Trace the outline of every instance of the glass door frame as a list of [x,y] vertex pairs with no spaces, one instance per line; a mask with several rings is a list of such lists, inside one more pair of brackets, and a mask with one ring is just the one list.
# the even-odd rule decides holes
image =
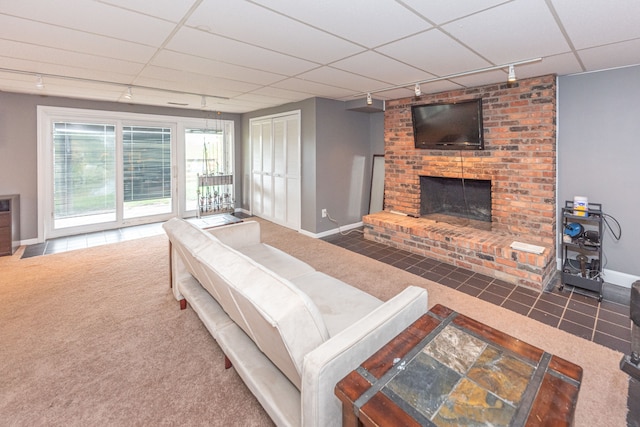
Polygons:
[[178,204],[178,215],[183,218],[197,216],[198,214],[198,208],[192,209],[187,209],[186,192],[186,139],[185,134],[188,129],[210,129],[215,130],[219,128],[224,132],[229,132],[224,138],[228,138],[227,144],[230,144],[231,156],[231,165],[233,180],[233,196],[235,199],[235,192],[238,175],[236,171],[235,123],[234,120],[214,118],[199,119],[187,118],[182,119],[178,125],[178,132],[177,163],[180,178],[178,184],[178,193],[179,197]]
[[[185,218],[198,215],[197,209],[186,210],[185,130],[191,128],[209,128],[222,125],[224,131],[228,133],[228,142],[232,151],[232,168],[234,187],[234,199],[238,182],[238,174],[236,161],[235,120],[219,118],[210,113],[204,118],[183,117],[72,108],[47,106],[37,106],[37,182],[38,242],[44,242],[46,239],[80,233],[94,232],[126,226],[166,220],[174,216],[179,216]],[[108,124],[116,124],[116,137],[119,141],[116,148],[117,164],[117,180],[116,185],[120,194],[117,198],[118,221],[111,223],[57,230],[53,230],[53,132],[52,125],[53,121],[63,121],[98,122]],[[122,126],[138,126],[171,127],[172,134],[171,151],[172,173],[172,206],[171,213],[122,221],[122,193],[124,186],[123,179]]]
[[[176,117],[150,115],[107,111],[41,106],[37,106],[38,135],[37,153],[38,187],[38,241],[42,242],[47,239],[83,233],[87,233],[166,220],[176,215],[178,211],[178,183],[180,174],[177,165],[177,153],[180,141]],[[114,125],[116,129],[116,221],[56,229],[54,225],[53,188],[53,122],[96,123]],[[124,187],[123,168],[123,142],[122,131],[124,126],[142,126],[170,128],[172,133],[171,148],[171,210],[167,213],[127,219],[123,219],[123,191]]]

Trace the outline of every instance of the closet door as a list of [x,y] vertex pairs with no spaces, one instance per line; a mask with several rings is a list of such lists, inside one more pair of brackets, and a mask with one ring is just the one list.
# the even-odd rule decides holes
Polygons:
[[251,127],[253,188],[252,189],[252,213],[256,215],[292,229],[300,229],[300,124],[299,113],[285,115],[259,119],[253,119]]
[[263,141],[267,138],[267,147],[270,147],[271,131],[271,120],[266,121],[252,121],[251,126],[251,174],[252,178],[251,189],[251,208],[253,214],[260,217],[264,216],[264,203],[263,199],[264,187],[263,183],[265,174],[265,166],[263,160]]

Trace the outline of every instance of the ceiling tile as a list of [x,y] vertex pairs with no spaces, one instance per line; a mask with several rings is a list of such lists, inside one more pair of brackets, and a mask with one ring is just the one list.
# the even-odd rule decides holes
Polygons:
[[423,0],[403,0],[403,2],[428,19],[439,25],[496,6],[505,2],[505,0],[485,0],[463,1],[439,0],[431,0],[427,2]]
[[[73,29],[91,34],[96,34],[122,40],[126,40],[151,46],[160,46],[175,27],[173,23],[95,1],[77,0],[57,0],[55,1],[39,1],[36,6],[33,1],[7,1],[2,3],[2,13],[40,22],[44,22],[57,26]],[[139,30],[144,27],[144,31]]]
[[517,0],[508,4],[479,13],[443,26],[444,30],[495,64],[501,64],[561,53],[569,51],[569,47],[549,10],[543,1],[536,0]]
[[431,28],[429,23],[397,2],[377,0],[374,4],[369,0],[328,0],[308,2],[303,2],[296,0],[255,0],[255,2],[328,32],[371,48]]
[[372,91],[378,88],[383,88],[389,86],[388,83],[377,80],[365,78],[361,76],[348,72],[329,67],[322,67],[305,73],[300,74],[298,78],[332,86],[339,87],[357,92],[365,92]]
[[431,30],[375,49],[378,51],[437,76],[443,76],[463,71],[467,71],[485,67],[492,65],[478,55],[439,30]]
[[267,85],[282,80],[285,76],[256,69],[248,68],[222,62],[200,57],[164,50],[158,53],[151,62],[151,65],[196,73],[216,77],[233,80],[250,82],[260,85]]
[[309,92],[292,91],[284,89],[272,87],[263,87],[250,93],[253,94],[269,97],[277,98],[288,101],[298,101],[304,99],[309,98],[314,96],[314,94]]
[[159,67],[147,67],[136,80],[135,84],[140,85],[158,87],[170,90],[177,90],[199,94],[206,94],[214,96],[229,96],[257,89],[260,85],[232,80],[218,78],[201,74],[175,70]]
[[[124,61],[82,53],[40,46],[33,44],[20,43],[0,39],[0,51],[3,56],[10,58],[18,58],[22,60],[30,61],[40,64],[36,67],[43,67],[44,64],[58,64],[77,69],[76,76],[83,76],[87,78],[95,78],[94,71],[115,70],[121,75],[121,81],[126,82],[130,81],[133,77],[143,69],[144,64],[132,61]],[[69,73],[63,71],[64,75]]]
[[248,2],[229,2],[225,0],[211,0],[201,4],[187,22],[189,26],[267,49],[301,58],[321,64],[325,64],[359,52],[364,49],[360,46],[264,8]]
[[330,98],[339,98],[352,96],[358,93],[358,91],[356,91],[315,82],[298,78],[290,78],[274,84],[273,87],[280,88],[303,93],[309,93],[315,96]]
[[[116,87],[120,86],[123,84],[129,84],[132,79],[131,75],[124,74],[111,70],[93,70],[89,71],[85,69],[72,67],[64,64],[44,64],[40,62],[27,60],[4,57],[0,56],[0,62],[5,69],[16,70],[28,70],[34,74],[29,74],[29,79],[34,82],[35,74],[44,74],[43,78],[45,82],[51,78],[48,74],[55,76],[65,76],[67,81],[82,83],[82,79],[87,79],[106,82],[113,82]],[[73,95],[73,92],[68,95]]]
[[182,28],[167,45],[167,49],[175,51],[228,63],[291,76],[315,68],[317,64],[243,43],[223,37],[190,28]]
[[515,69],[517,78],[526,78],[540,76],[550,74],[555,74],[560,75],[577,73],[584,71],[574,54],[571,52],[547,57],[545,57],[542,61],[533,63],[515,66]]
[[13,40],[44,46],[102,56],[127,61],[146,62],[157,52],[155,48],[131,42],[90,34],[46,24],[0,14],[0,39]]
[[636,0],[619,0],[611,1],[591,0],[587,1],[581,0],[556,0],[552,2],[572,42],[576,49],[582,49],[610,43],[640,38],[640,27],[639,23],[640,13],[640,3]]
[[626,42],[578,51],[579,56],[582,60],[588,71],[593,71],[634,65],[640,63],[640,38]]
[[151,1],[147,0],[99,0],[99,2],[138,12],[142,14],[159,18],[175,23],[180,22],[197,0],[155,0]]
[[388,85],[395,85],[397,81],[405,82],[409,83],[433,77],[432,75],[413,67],[372,51],[368,51],[334,63],[330,66],[368,78],[384,82]]

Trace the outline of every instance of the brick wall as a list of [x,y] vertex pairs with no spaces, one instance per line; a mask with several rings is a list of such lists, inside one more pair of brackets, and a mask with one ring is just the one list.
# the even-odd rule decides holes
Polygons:
[[[385,115],[385,210],[396,211],[412,215],[420,215],[420,175],[461,178],[476,179],[488,179],[492,181],[492,225],[494,230],[525,237],[527,241],[538,241],[553,245],[556,233],[555,200],[556,166],[555,124],[556,110],[556,81],[554,75],[520,80],[513,84],[496,84],[423,96],[387,101]],[[482,96],[485,151],[418,150],[414,148],[411,105],[474,99]]]

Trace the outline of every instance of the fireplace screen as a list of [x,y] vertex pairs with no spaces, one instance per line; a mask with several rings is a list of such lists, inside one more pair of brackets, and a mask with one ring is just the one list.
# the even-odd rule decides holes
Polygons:
[[420,176],[421,198],[421,216],[428,216],[436,214],[452,216],[480,221],[491,222],[491,180],[484,180]]

